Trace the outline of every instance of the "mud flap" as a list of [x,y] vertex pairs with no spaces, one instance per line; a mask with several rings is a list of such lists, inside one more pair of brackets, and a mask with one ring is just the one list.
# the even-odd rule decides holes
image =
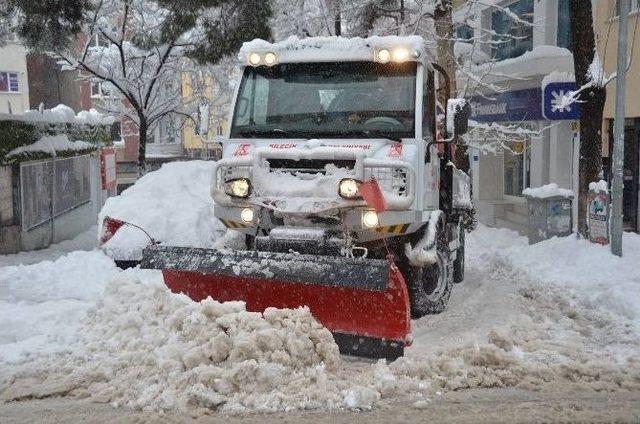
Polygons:
[[155,245],[143,250],[142,268],[161,269],[167,286],[174,292],[183,293],[198,301],[210,296],[219,301],[240,300],[246,302],[247,310],[262,312],[268,307],[289,308],[308,306],[312,314],[333,333],[342,353],[358,356],[394,359],[402,355],[404,347],[410,343],[410,303],[404,279],[395,264],[386,260],[353,258],[285,253],[187,248]]

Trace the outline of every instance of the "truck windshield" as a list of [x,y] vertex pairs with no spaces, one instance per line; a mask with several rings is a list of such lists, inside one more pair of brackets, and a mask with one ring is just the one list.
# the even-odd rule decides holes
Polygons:
[[311,63],[281,64],[270,67],[247,67],[244,72],[234,113],[231,137],[260,138],[313,138],[324,137],[347,138],[390,138],[413,137],[415,124],[415,93],[417,64],[412,62],[382,64],[371,62],[344,62],[340,63]]

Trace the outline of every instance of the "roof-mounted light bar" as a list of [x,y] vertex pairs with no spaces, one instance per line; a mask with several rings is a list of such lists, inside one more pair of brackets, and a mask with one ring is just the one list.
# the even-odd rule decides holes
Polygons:
[[254,66],[258,66],[263,64],[269,66],[271,66],[277,63],[277,55],[273,52],[267,52],[262,54],[258,52],[252,52],[247,55],[247,61],[249,65]]
[[405,62],[412,58],[416,59],[420,57],[420,52],[416,50],[410,51],[408,47],[402,46],[398,46],[393,48],[383,48],[376,50],[375,55],[375,60],[380,63],[387,63],[391,61],[399,63]]

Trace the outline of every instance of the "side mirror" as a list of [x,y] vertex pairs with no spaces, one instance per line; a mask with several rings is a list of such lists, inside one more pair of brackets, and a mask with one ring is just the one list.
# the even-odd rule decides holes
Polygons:
[[205,136],[207,135],[209,131],[210,117],[209,102],[203,102],[198,105],[197,124],[196,132],[198,135]]
[[468,122],[471,115],[471,107],[469,103],[466,99],[461,99],[457,98],[455,99],[449,99],[447,103],[447,116],[446,120],[447,128],[447,132],[449,136],[459,136],[466,133],[468,130]]

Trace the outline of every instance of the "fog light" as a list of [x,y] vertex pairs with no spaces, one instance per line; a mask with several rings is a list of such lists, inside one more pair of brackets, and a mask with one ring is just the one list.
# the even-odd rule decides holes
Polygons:
[[370,210],[365,212],[364,213],[362,217],[362,221],[365,227],[374,228],[372,227],[376,227],[379,225],[379,221],[378,214],[374,211]]
[[259,65],[262,59],[260,55],[260,54],[253,52],[255,53],[250,53],[248,56],[248,61],[252,66],[256,66]]
[[385,63],[389,62],[391,58],[391,54],[389,50],[385,49],[382,49],[377,52],[377,60],[381,63]]
[[243,222],[248,223],[249,223],[253,222],[254,216],[254,212],[251,208],[246,208],[241,211],[241,212],[240,216]]

